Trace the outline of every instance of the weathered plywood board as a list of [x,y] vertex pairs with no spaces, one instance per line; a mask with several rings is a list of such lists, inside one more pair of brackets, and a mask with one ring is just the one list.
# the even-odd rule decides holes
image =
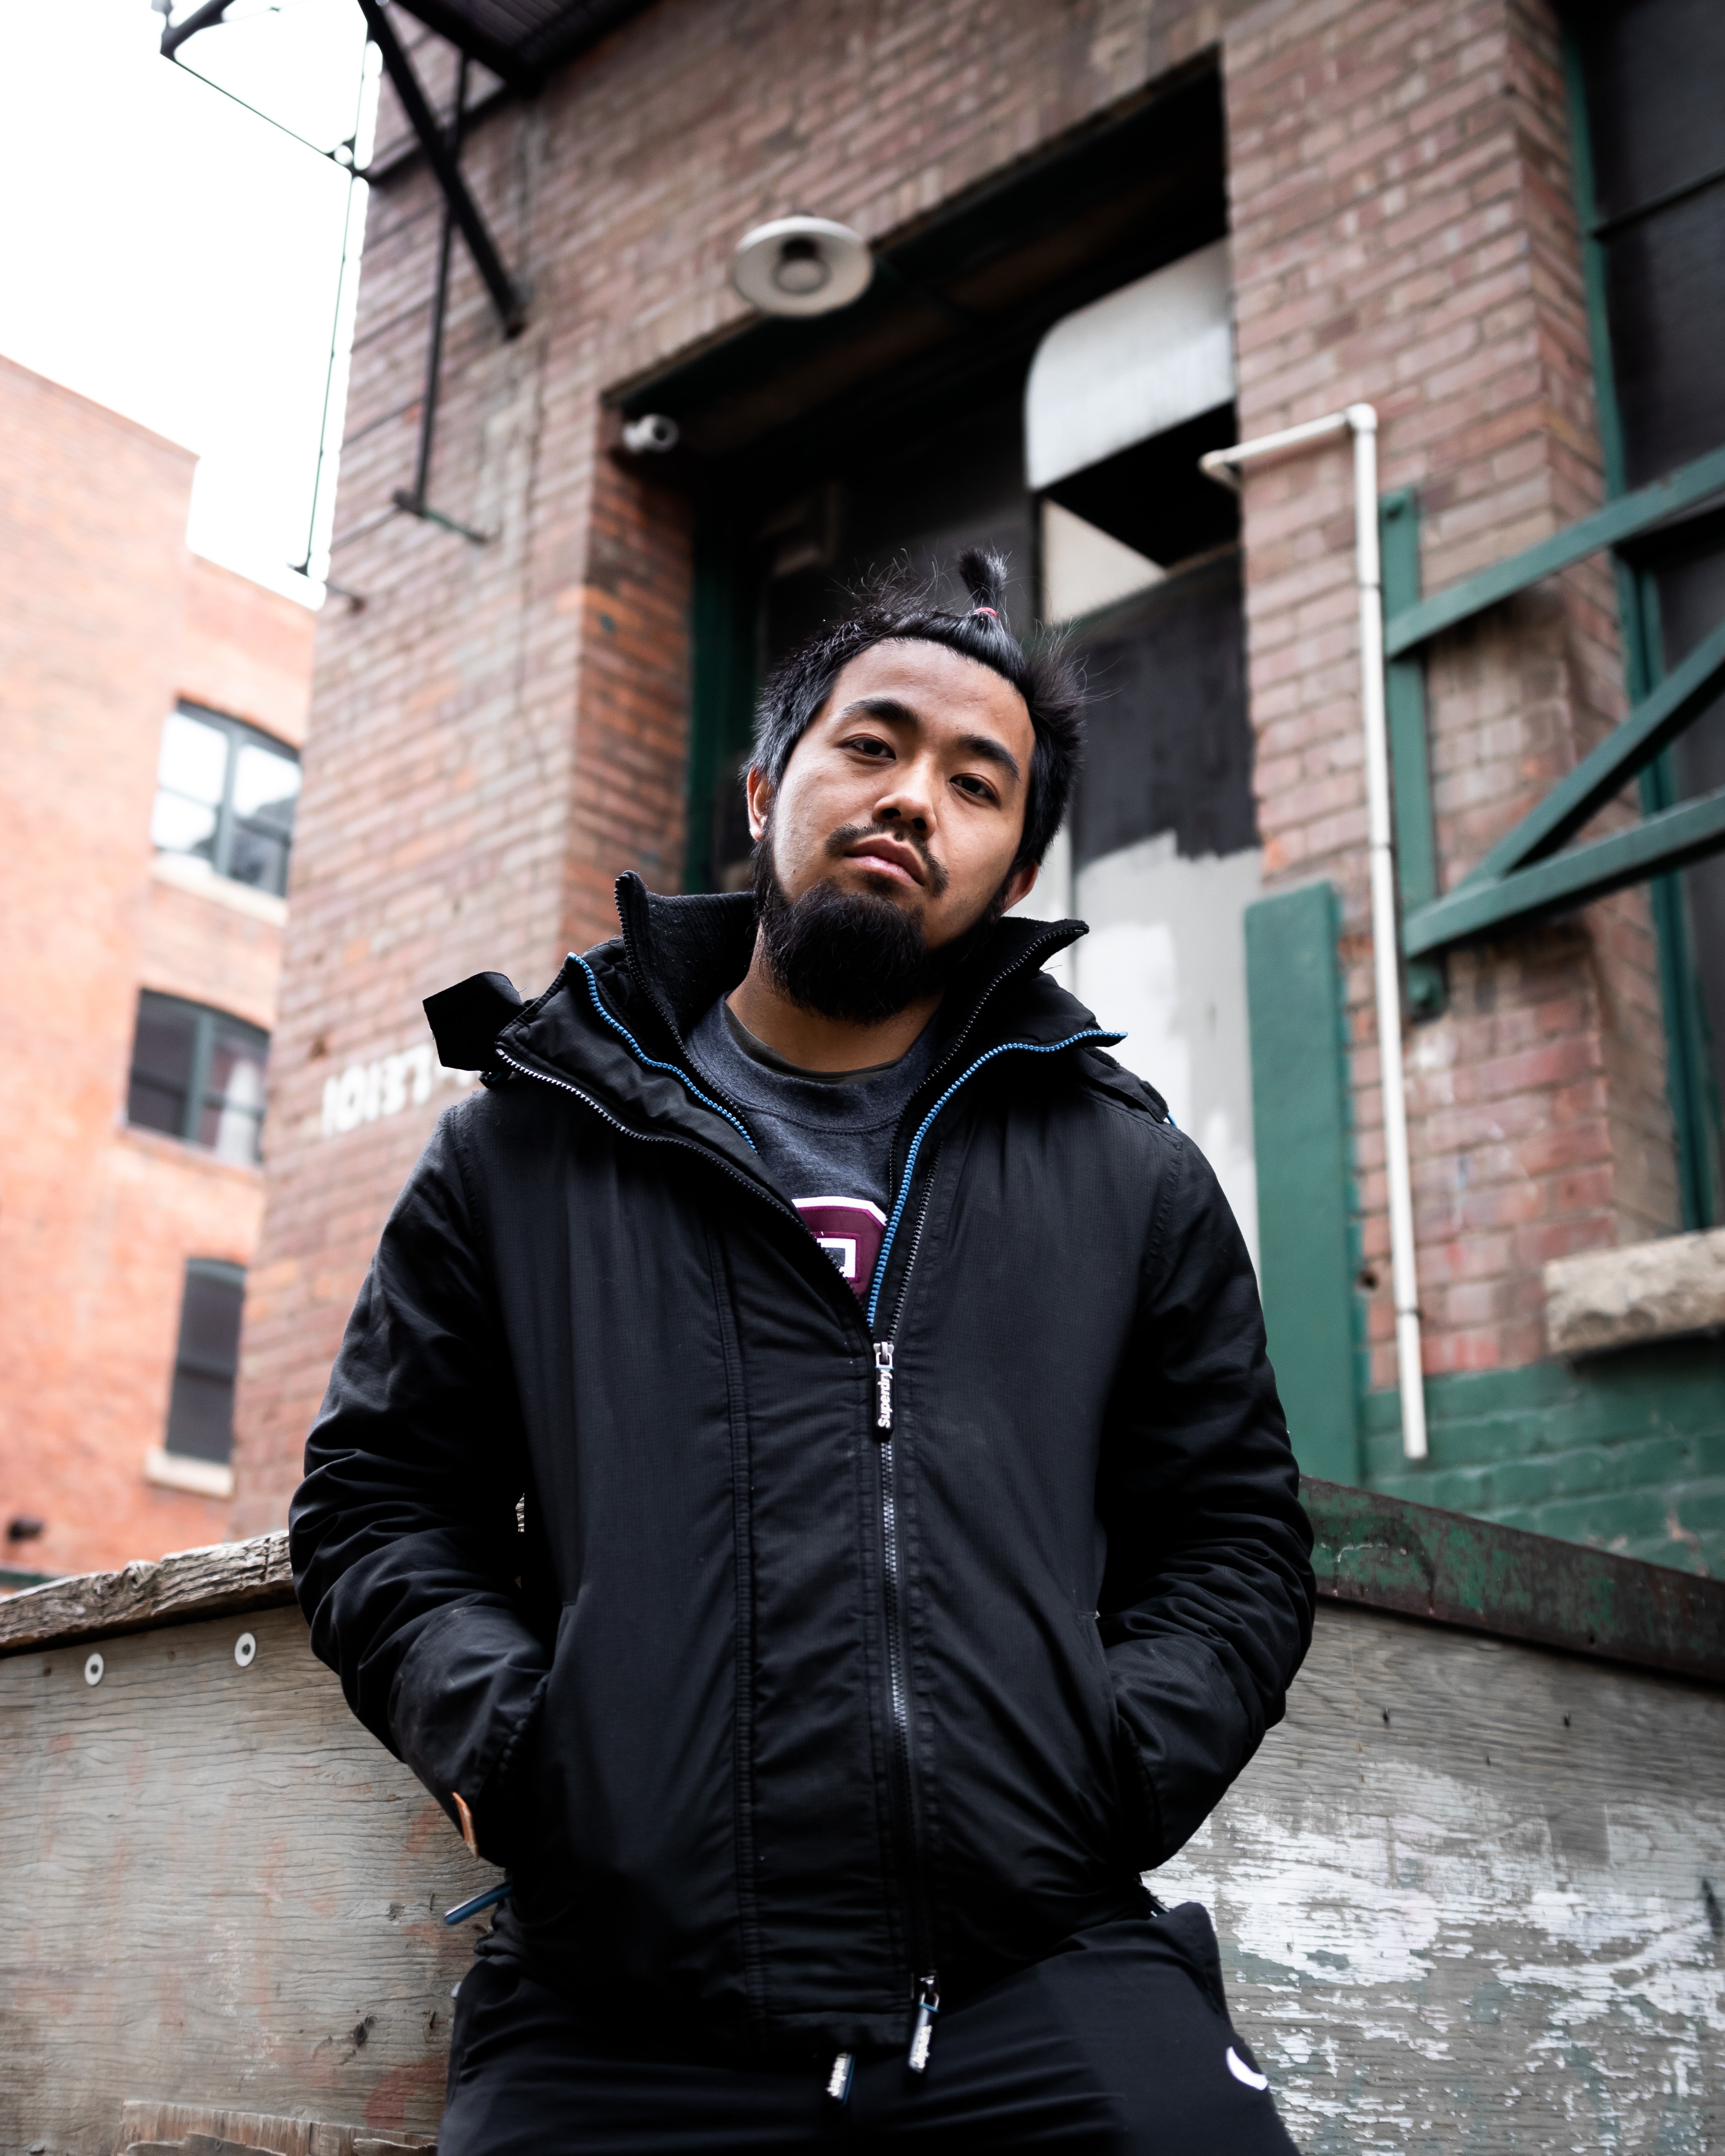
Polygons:
[[1198,1838],[1153,1881],[1164,1899],[1201,1898],[1215,1916],[1235,2015],[1271,2076],[1291,2132],[1312,2156],[1378,2156],[1378,2152],[1579,2151],[1696,2156],[1725,2146],[1725,1691],[1376,1613],[1321,1608],[1314,1648],[1293,1693],[1290,1716]]
[[[1217,1917],[1236,2017],[1264,2060],[1295,2135],[1313,2156],[1497,2150],[1725,2153],[1725,1691],[1369,1610],[1326,1605],[1286,1723],[1194,1844],[1155,1880],[1165,1898],[1204,1898]],[[290,1609],[106,1638],[103,1682],[85,1685],[88,1637],[0,1660],[0,2156],[110,2156],[126,2098],[364,2124],[382,2135],[435,2132],[454,1985],[472,1943],[443,1929],[439,1912],[492,1881],[418,1785],[357,1726]],[[243,1629],[259,1642],[249,1669],[233,1659]]]
[[[364,2124],[382,2133],[434,2132],[441,2109],[452,1989],[485,1921],[449,1933],[440,1912],[495,1881],[420,1787],[350,1716],[334,1677],[312,1657],[300,1613],[280,1608],[103,1640],[103,1681],[85,1684],[89,1640],[0,1658],[0,2151],[110,2156],[125,2099],[140,2097]],[[250,1666],[238,1666],[234,1646],[244,1630],[258,1642]]]

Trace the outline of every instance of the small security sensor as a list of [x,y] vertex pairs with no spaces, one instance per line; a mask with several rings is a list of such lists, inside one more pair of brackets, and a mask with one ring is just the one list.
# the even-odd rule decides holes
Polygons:
[[623,424],[622,434],[623,446],[632,454],[666,454],[676,446],[680,434],[676,421],[665,413],[648,413]]
[[793,216],[769,222],[751,230],[739,244],[733,259],[732,282],[739,295],[765,312],[791,316],[813,316],[836,311],[859,298],[871,282],[874,264],[867,243],[854,230],[829,220],[808,216]]

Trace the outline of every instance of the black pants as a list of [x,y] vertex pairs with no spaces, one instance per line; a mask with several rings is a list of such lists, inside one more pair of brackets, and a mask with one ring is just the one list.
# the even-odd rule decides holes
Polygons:
[[481,1956],[460,1986],[439,2156],[753,2156],[753,2151],[800,2151],[815,2156],[881,2150],[1058,2151],[1074,2156],[1287,2156],[1293,2148],[1250,2052],[1228,2022],[1213,1933],[1204,1909],[1194,1902],[1161,1916],[1125,1919],[1073,1938],[1061,1950],[938,2016],[927,2072],[911,2074],[901,2053],[859,2062],[842,2108],[825,2097],[826,2061],[800,2068],[695,2064],[607,2053],[585,2036],[566,2002],[512,1964]]

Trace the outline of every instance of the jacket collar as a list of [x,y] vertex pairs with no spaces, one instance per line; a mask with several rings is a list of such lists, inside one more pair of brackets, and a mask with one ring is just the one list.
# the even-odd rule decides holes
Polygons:
[[[750,893],[675,897],[650,892],[632,871],[619,877],[615,891],[623,936],[588,955],[592,963],[619,953],[634,991],[645,1000],[681,1052],[689,1033],[719,997],[737,987],[747,970],[755,942],[755,906]],[[998,1004],[1014,1031],[1029,1025],[1027,1037],[1041,1043],[1097,1024],[1086,1009],[1039,972],[1046,961],[1088,932],[1085,922],[1003,917],[950,986],[937,1017],[937,1065],[953,1042],[968,1039],[985,1007]]]
[[[567,961],[552,987],[504,1027],[495,1040],[504,1062],[573,1087],[638,1135],[692,1138],[759,1180],[765,1179],[741,1119],[688,1060],[687,1034],[713,1003],[743,978],[754,946],[754,905],[748,893],[674,896],[651,893],[632,872],[619,878],[616,893],[622,935]],[[1086,932],[1083,922],[1002,919],[949,988],[937,1015],[934,1065],[912,1108],[947,1083],[976,1056],[1010,1040],[1046,1047],[1096,1027],[1092,1014],[1040,970],[1045,962]]]

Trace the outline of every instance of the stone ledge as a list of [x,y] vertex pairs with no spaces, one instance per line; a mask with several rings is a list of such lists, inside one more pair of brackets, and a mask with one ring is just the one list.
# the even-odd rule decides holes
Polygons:
[[1588,1354],[1725,1326],[1725,1229],[1684,1235],[1548,1261],[1544,1268],[1548,1342],[1553,1353],[1563,1356]]

